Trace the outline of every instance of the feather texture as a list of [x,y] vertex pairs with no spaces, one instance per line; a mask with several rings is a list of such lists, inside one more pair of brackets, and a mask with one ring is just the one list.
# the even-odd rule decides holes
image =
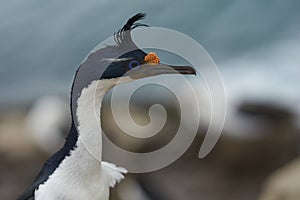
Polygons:
[[138,13],[129,19],[123,27],[116,32],[115,31],[114,38],[114,39],[117,45],[120,46],[132,48],[135,48],[136,46],[132,40],[131,35],[131,30],[141,26],[145,26],[147,27],[148,25],[142,23],[138,23],[136,22],[143,19],[147,16],[146,15],[145,13]]
[[102,167],[103,173],[105,176],[104,178],[108,181],[108,185],[111,187],[113,187],[123,179],[124,179],[124,175],[122,175],[127,173],[127,170],[125,168],[121,167],[117,167],[115,164],[103,161],[102,162]]

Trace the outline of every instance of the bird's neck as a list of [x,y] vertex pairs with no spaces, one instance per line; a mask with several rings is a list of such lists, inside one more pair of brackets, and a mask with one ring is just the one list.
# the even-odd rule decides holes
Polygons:
[[119,77],[121,78],[116,78],[96,80],[91,82],[87,87],[83,88],[79,97],[78,96],[76,114],[78,125],[78,140],[82,143],[85,148],[85,150],[89,152],[91,156],[100,161],[102,160],[102,135],[101,120],[100,118],[102,101],[106,93],[113,87],[119,84],[131,82],[133,80],[129,77]]
[[115,84],[116,80],[98,80],[90,83],[90,85],[82,90],[81,94],[77,102],[78,104],[76,112],[78,123],[78,139],[83,145],[86,151],[94,158],[101,161],[102,155],[102,133],[101,122],[100,118],[102,101],[105,95]]

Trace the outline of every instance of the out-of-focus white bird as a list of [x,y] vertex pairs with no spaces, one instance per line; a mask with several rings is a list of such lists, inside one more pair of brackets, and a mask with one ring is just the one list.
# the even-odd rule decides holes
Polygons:
[[66,132],[70,123],[70,113],[67,102],[62,98],[55,96],[44,96],[37,100],[33,105],[29,111],[26,117],[25,124],[26,133],[39,148],[46,152],[51,154],[55,152],[59,147],[63,145],[64,137],[65,139]]

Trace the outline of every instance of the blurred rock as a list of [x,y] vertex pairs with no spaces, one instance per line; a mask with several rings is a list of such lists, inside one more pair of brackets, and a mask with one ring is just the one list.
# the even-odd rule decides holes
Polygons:
[[[298,152],[299,139],[299,135],[293,120],[294,116],[291,111],[271,104],[263,104],[260,102],[245,102],[238,107],[238,113],[239,121],[245,121],[245,130],[243,134],[239,126],[236,130],[233,125],[230,129],[225,129],[217,145],[214,150],[215,157],[212,159],[215,161],[221,166],[225,167],[236,173],[249,173],[267,171],[276,169],[297,156]],[[252,127],[248,128],[247,129],[247,125]]]
[[300,160],[299,158],[295,160],[276,171],[270,176],[265,184],[264,189],[259,199],[260,200],[299,200],[300,196]]
[[290,121],[295,117],[293,113],[286,108],[282,107],[278,105],[272,105],[271,103],[265,102],[259,102],[243,101],[238,107],[238,111],[242,114],[247,115],[251,115],[258,118],[264,119],[273,123],[277,121]]

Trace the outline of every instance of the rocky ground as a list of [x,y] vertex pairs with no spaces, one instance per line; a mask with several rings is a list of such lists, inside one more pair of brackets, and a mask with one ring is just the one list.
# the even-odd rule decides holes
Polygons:
[[[299,161],[295,161],[291,164],[286,164],[297,157],[298,144],[297,139],[297,131],[288,120],[284,119],[269,124],[263,137],[254,139],[236,138],[224,132],[213,151],[204,159],[198,159],[197,155],[203,138],[200,130],[198,136],[191,147],[181,158],[171,165],[161,170],[154,172],[142,174],[129,174],[126,179],[113,190],[111,199],[116,200],[134,199],[173,200],[180,200],[184,199],[195,200],[201,199],[210,200],[251,200],[255,199],[264,200],[279,200],[283,194],[285,200],[291,200],[298,199],[294,196],[299,196],[297,192],[300,187],[298,175],[300,171]],[[33,179],[48,155],[40,150],[23,133],[23,124],[26,111],[11,111],[0,114],[0,195],[3,200],[15,199]],[[115,125],[109,123],[110,119],[108,118],[105,126],[107,131],[115,132]],[[137,146],[137,151],[149,150],[149,144]],[[139,189],[142,194],[138,194],[133,197],[129,197]],[[160,142],[165,140],[153,141],[153,143]],[[281,168],[283,170],[275,171]]]

